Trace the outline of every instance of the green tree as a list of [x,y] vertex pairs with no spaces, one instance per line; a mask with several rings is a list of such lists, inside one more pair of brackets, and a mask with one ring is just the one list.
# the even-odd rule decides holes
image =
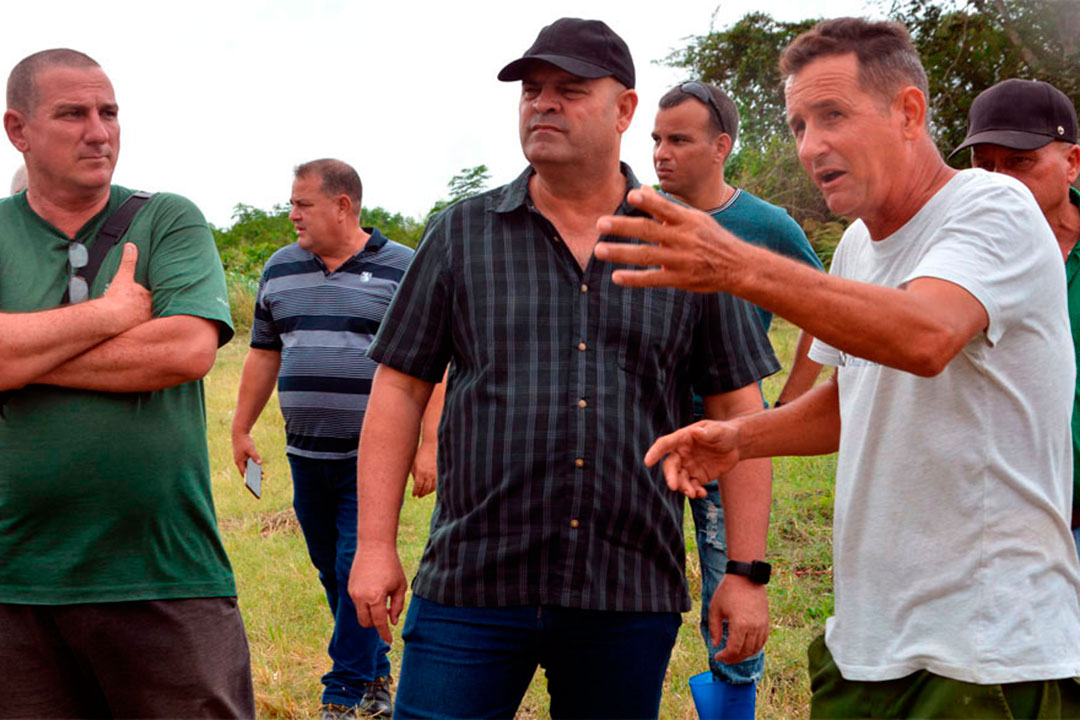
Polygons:
[[487,189],[487,184],[490,179],[490,173],[486,165],[482,164],[469,168],[464,168],[457,174],[453,176],[447,184],[450,195],[449,199],[443,199],[436,202],[427,215],[428,219],[455,202],[481,193]]
[[266,261],[276,250],[294,241],[296,236],[292,224],[288,218],[289,208],[284,205],[275,205],[270,212],[240,203],[235,206],[233,214],[234,224],[226,229],[211,227],[226,272],[252,277],[258,277]]
[[[931,103],[932,132],[939,147],[946,154],[959,144],[966,134],[968,112],[975,95],[997,82],[1012,77],[1046,81],[1063,91],[1076,104],[1080,99],[1080,2],[1057,0],[894,0],[889,15],[908,27],[928,75]],[[969,157],[954,158],[954,165],[967,166]]]
[[[876,4],[908,27],[928,74],[933,137],[945,155],[966,135],[967,114],[972,100],[980,91],[1005,78],[1016,77],[1044,80],[1063,90],[1076,104],[1080,99],[1080,3],[1075,0],[877,0]],[[760,12],[750,12],[728,28],[691,38],[687,46],[672,53],[665,62],[688,71],[688,77],[713,83],[728,90],[740,109],[741,121],[739,140],[726,168],[727,178],[734,184],[789,209],[806,230],[819,253],[827,257],[842,225],[830,214],[821,197],[799,165],[786,124],[782,81],[779,72],[779,54],[797,35],[815,25],[817,18],[785,23]],[[955,158],[956,166],[967,165],[968,157]]]
[[363,208],[361,215],[361,225],[377,227],[386,237],[413,248],[417,247],[423,231],[423,223],[416,218],[404,216],[400,213],[393,213],[381,207],[377,206],[372,208]]
[[[256,279],[260,274],[265,263],[276,250],[295,241],[296,237],[292,222],[288,219],[289,207],[278,204],[268,211],[240,203],[235,206],[233,214],[234,225],[224,229],[211,226],[226,273]],[[378,227],[381,232],[389,238],[415,248],[422,234],[423,225],[420,220],[377,207],[362,209],[360,221],[362,225]]]

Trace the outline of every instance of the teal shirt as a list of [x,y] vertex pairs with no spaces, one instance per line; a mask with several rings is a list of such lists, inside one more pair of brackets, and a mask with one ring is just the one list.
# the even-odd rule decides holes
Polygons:
[[[26,604],[66,604],[236,595],[232,572],[217,530],[210,484],[203,386],[197,381],[157,391],[112,394],[32,384],[9,394],[0,417],[0,602]],[[183,197],[162,193],[143,206],[124,239],[139,249],[135,280],[152,291],[153,316],[192,315],[217,322],[222,343],[233,335],[224,276],[210,230],[198,209]],[[67,237],[32,211],[23,194],[0,200],[0,312],[32,312],[58,306],[68,280]],[[92,245],[105,218],[133,192],[114,185],[107,207],[78,232],[75,239]],[[119,265],[121,242],[106,256],[90,295],[99,298]]]
[[[771,204],[747,192],[736,189],[733,195],[724,205],[708,212],[720,225],[743,240],[804,263],[820,270],[825,269],[800,227],[783,208]],[[772,313],[762,308],[754,306],[764,330],[768,331],[771,325]]]
[[[798,223],[782,208],[767,202],[746,191],[736,188],[730,198],[723,205],[707,212],[717,223],[743,240],[804,263],[823,271],[824,267]],[[771,327],[772,313],[764,308],[753,306],[761,326],[767,333]],[[704,418],[704,407],[702,398],[695,393],[693,403],[693,421]]]
[[[1065,260],[1066,267],[1068,311],[1077,363],[1080,367],[1080,272],[1080,243],[1076,243]],[[1078,372],[1077,386],[1074,396],[1074,408],[1071,422],[1074,469],[1074,486],[1073,505],[1074,509],[1080,509],[1080,372]],[[1080,209],[1080,191],[1070,186],[1070,201]]]

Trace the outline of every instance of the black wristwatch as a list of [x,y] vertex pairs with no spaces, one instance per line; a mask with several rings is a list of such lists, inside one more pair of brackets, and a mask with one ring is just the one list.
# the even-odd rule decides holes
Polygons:
[[771,564],[761,561],[754,561],[750,563],[731,561],[729,560],[726,567],[726,573],[743,576],[747,577],[751,582],[761,585],[765,585],[769,582],[771,574]]

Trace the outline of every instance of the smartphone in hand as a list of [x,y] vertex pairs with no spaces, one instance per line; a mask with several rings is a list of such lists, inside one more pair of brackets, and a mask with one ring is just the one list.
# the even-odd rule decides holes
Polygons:
[[262,467],[251,458],[248,458],[244,480],[246,486],[257,499],[261,498]]

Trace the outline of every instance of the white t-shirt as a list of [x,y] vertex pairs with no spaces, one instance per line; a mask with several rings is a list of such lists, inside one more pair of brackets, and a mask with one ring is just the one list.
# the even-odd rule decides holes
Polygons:
[[906,224],[890,237],[872,242],[862,221],[849,226],[833,258],[832,275],[895,288],[919,277],[941,278],[964,288],[983,304],[990,322],[935,378],[925,378],[863,360],[816,341],[810,357],[837,367],[842,425],[835,491],[834,546],[835,615],[826,622],[826,643],[845,679],[882,682],[923,669],[957,680],[987,684],[1080,676],[1080,568],[1069,528],[1072,488],[1070,431],[1075,365],[1067,314],[1065,272],[1054,236],[1029,191],[1014,179],[974,169],[958,173]]

